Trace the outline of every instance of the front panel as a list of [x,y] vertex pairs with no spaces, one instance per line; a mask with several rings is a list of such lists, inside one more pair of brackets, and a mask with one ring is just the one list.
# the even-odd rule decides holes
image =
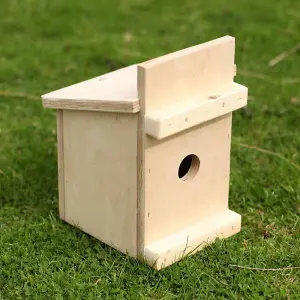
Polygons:
[[145,154],[145,247],[149,244],[212,216],[228,209],[228,198],[230,163],[231,117],[231,113],[213,120],[163,140],[156,140],[147,136]]

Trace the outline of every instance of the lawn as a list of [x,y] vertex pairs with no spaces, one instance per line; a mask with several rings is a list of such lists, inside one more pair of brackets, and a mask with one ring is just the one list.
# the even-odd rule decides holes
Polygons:
[[[201,1],[197,0],[112,0],[108,1],[54,0],[0,0],[0,282],[0,299],[226,299],[300,299],[300,293],[300,261],[300,56],[298,51],[287,51],[300,43],[300,1],[290,0]],[[230,207],[242,215],[243,229],[238,235],[216,243],[170,267],[158,272],[118,252],[59,220],[58,205],[55,111],[43,109],[40,98],[41,94],[90,78],[115,69],[210,40],[228,34],[236,37],[236,61],[238,68],[236,81],[249,87],[249,103],[247,109],[234,112],[231,166]],[[274,60],[280,53],[284,53],[279,60]]]

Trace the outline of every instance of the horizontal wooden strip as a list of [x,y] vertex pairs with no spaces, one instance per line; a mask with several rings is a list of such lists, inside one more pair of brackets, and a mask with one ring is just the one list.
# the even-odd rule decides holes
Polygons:
[[164,267],[166,267],[188,255],[192,254],[213,242],[217,238],[225,238],[230,236],[239,232],[241,228],[241,216],[233,211],[227,210],[226,211],[201,221],[192,226],[170,235],[161,240],[156,241],[150,245],[146,245],[144,255],[145,261],[151,266],[158,270]]
[[246,105],[247,103],[248,89],[245,87],[234,82],[231,91],[219,96],[212,96],[207,99],[199,99],[198,101],[194,101],[186,105],[184,101],[178,106],[166,107],[151,114],[145,116],[145,132],[149,135],[157,139],[161,139],[177,133],[202,123],[218,117],[238,109]]

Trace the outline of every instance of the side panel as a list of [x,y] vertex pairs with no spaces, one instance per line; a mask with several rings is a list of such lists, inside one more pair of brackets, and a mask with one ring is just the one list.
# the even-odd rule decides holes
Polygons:
[[59,201],[59,214],[61,219],[65,221],[65,199],[64,178],[64,146],[63,125],[63,110],[57,110],[57,141],[58,163],[58,179]]
[[99,112],[77,111],[63,110],[64,163],[65,220],[69,223],[78,227],[89,234],[124,253],[135,256],[137,252],[137,133],[138,115],[134,114]]

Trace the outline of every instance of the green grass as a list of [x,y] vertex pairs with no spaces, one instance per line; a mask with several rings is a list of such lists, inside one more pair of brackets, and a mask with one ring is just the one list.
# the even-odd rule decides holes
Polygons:
[[[230,264],[263,268],[280,268],[290,266],[300,266],[300,169],[300,115],[300,53],[289,56],[272,68],[267,64],[273,57],[297,44],[300,39],[300,1],[290,0],[190,1],[174,0],[153,1],[131,0],[90,1],[72,0],[0,0],[0,7],[0,206],[0,299],[226,299],[300,299],[300,270],[259,271],[234,268]],[[114,69],[219,37],[228,34],[237,38],[236,58],[239,72],[236,81],[249,87],[250,101],[247,109],[234,112],[230,194],[230,207],[243,216],[242,233],[223,241],[219,241],[195,255],[159,272],[129,258],[59,220],[58,216],[56,142],[56,125],[53,111],[43,109],[40,100],[34,98],[42,94],[101,74]],[[249,145],[273,151],[275,155],[242,146]],[[13,93],[23,93],[35,96],[26,99]]]

